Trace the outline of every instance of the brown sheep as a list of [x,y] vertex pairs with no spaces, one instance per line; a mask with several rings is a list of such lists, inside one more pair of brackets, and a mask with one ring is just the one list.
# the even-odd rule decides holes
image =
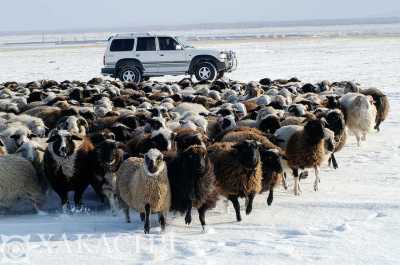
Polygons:
[[241,221],[240,207],[238,199],[240,197],[246,197],[248,203],[246,209],[246,215],[250,214],[252,210],[252,206],[255,195],[261,191],[262,187],[262,165],[257,143],[253,141],[246,140],[239,143],[230,142],[218,143],[213,144],[208,149],[207,148],[210,160],[214,163],[214,171],[217,182],[217,187],[221,194],[222,195],[231,201],[235,209],[237,221]]

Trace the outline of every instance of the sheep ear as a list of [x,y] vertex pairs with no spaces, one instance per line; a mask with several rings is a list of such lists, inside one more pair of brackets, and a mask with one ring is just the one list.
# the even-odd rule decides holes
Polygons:
[[3,147],[5,146],[3,141],[0,139],[0,146],[4,146]]
[[82,139],[83,138],[75,134],[74,133],[71,137],[72,141],[73,140],[81,141]]

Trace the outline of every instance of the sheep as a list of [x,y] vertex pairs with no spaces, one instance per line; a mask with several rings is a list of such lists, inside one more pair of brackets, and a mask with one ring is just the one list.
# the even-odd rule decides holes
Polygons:
[[284,153],[281,148],[272,143],[262,132],[254,128],[239,128],[229,132],[225,134],[221,141],[224,142],[238,142],[246,140],[254,140],[260,143],[260,148],[259,148],[262,164],[262,192],[269,191],[268,201],[268,205],[272,205],[273,195],[273,190],[276,184],[281,177],[282,169],[281,159],[284,157]]
[[70,116],[64,116],[59,119],[57,123],[56,128],[59,130],[65,130],[71,133],[83,136],[85,136],[89,126],[88,122],[82,117]]
[[144,222],[144,230],[145,234],[150,232],[150,226],[149,217],[151,213],[159,213],[159,221],[161,226],[161,230],[165,231],[165,217],[170,208],[171,202],[171,193],[166,164],[163,160],[163,155],[158,149],[150,149],[144,156],[144,158],[137,158],[131,157],[124,161],[116,173],[117,193],[121,199],[123,209],[125,214],[126,221],[130,223],[129,208],[132,208],[141,213],[141,217]]
[[361,94],[355,93],[346,93],[340,100],[341,106],[345,116],[346,125],[355,136],[357,140],[357,145],[360,146],[360,142],[361,140],[365,141],[367,133],[373,128],[376,118],[376,110],[375,106],[371,103],[372,97]]
[[15,153],[18,148],[24,143],[30,141],[34,135],[32,133],[29,129],[22,124],[18,122],[14,122],[7,125],[8,126],[4,130],[0,131],[0,136],[3,140],[8,153]]
[[338,168],[338,165],[335,158],[334,154],[342,149],[346,142],[347,136],[345,125],[345,121],[343,113],[338,109],[333,109],[335,110],[330,110],[325,113],[321,114],[320,117],[324,117],[327,123],[326,127],[332,131],[333,131],[334,135],[335,145],[334,151],[331,156],[329,160],[329,164],[331,164],[332,162],[334,169]]
[[31,162],[24,158],[16,155],[5,155],[0,157],[0,207],[8,209],[12,208],[20,199],[27,200],[31,202],[35,210],[39,211],[39,205],[43,202],[45,197],[37,176],[36,171]]
[[176,148],[178,152],[181,152],[193,145],[200,145],[205,147],[208,142],[208,137],[203,133],[197,130],[188,128],[179,128],[175,130],[174,129],[175,136]]
[[326,155],[325,144],[325,133],[323,121],[316,119],[307,122],[305,126],[299,130],[296,130],[290,137],[287,143],[286,152],[286,156],[288,165],[292,170],[295,179],[294,190],[295,195],[299,195],[301,191],[299,183],[299,178],[298,169],[314,168],[315,175],[314,190],[317,191],[320,180],[319,177],[319,168]]
[[139,133],[135,134],[131,140],[127,144],[127,153],[131,156],[139,156],[144,154],[152,148],[156,148],[162,151],[169,151],[172,147],[172,142],[175,136],[175,132],[174,134],[170,129],[161,128],[150,133],[144,133],[146,134]]
[[32,116],[37,117],[42,119],[46,127],[50,129],[54,129],[56,126],[58,121],[61,117],[74,115],[72,116],[78,115],[78,111],[72,107],[66,109],[62,109],[58,107],[46,106],[40,106],[28,110],[23,113]]
[[190,111],[198,114],[203,113],[208,114],[209,112],[205,107],[199,104],[193,103],[183,102],[176,106],[173,110],[174,112],[178,112],[182,117],[184,114],[184,113]]
[[67,210],[69,205],[68,198],[68,191],[75,191],[74,197],[75,207],[79,209],[82,205],[81,202],[82,194],[91,183],[96,193],[101,197],[102,191],[98,189],[99,186],[92,182],[97,180],[93,176],[93,171],[90,166],[90,153],[94,150],[94,146],[88,138],[83,141],[82,137],[70,133],[64,130],[54,130],[47,141],[48,145],[44,155],[44,168],[47,179],[53,189],[60,196],[63,211]]
[[92,170],[92,176],[96,179],[92,181],[92,185],[96,186],[94,190],[101,190],[103,195],[107,198],[113,214],[115,214],[117,210],[117,201],[115,197],[116,193],[116,178],[115,173],[119,168],[123,160],[124,153],[122,149],[122,145],[113,139],[105,139],[99,143],[95,144],[95,148],[90,155],[90,166]]
[[204,231],[205,227],[205,212],[210,209],[214,208],[218,199],[218,193],[216,189],[215,182],[216,181],[212,164],[208,156],[206,146],[198,145],[191,145],[188,148],[177,153],[173,159],[168,164],[168,174],[172,197],[171,206],[171,210],[182,213],[186,213],[185,218],[185,222],[188,226],[191,222],[191,210],[193,206],[198,210],[200,222]]
[[6,114],[2,115],[2,118],[6,120],[5,121],[9,123],[18,122],[24,125],[31,130],[32,133],[39,137],[44,137],[47,129],[42,120],[42,119],[35,117],[29,115],[23,114],[16,115],[11,113]]
[[374,129],[375,129],[380,132],[380,124],[387,118],[389,111],[390,105],[389,107],[389,102],[388,98],[383,92],[376,88],[368,88],[370,89],[365,89],[361,90],[361,94],[372,96],[374,100],[374,105],[376,106],[377,112],[375,125]]
[[260,159],[260,154],[258,150],[258,145],[256,141],[247,140],[237,143],[232,142],[216,143],[207,148],[210,160],[213,161],[215,174],[217,182],[217,187],[221,194],[232,202],[234,208],[236,213],[236,220],[240,222],[242,220],[238,198],[241,197],[246,197],[248,201],[246,208],[246,215],[250,214],[252,210],[252,205],[255,195],[261,191],[262,187],[262,165]]

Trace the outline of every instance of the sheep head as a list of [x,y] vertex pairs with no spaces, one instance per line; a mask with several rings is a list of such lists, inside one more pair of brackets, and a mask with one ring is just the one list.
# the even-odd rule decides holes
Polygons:
[[241,142],[240,142],[232,146],[236,151],[239,161],[247,168],[252,168],[252,169],[256,167],[260,160],[260,154],[258,148],[260,144],[256,141],[252,140],[246,140]]
[[152,148],[144,156],[144,168],[145,172],[148,177],[158,176],[159,173],[163,170],[165,166],[165,162],[163,160],[163,156],[161,152],[157,149]]
[[319,142],[323,139],[325,135],[324,130],[324,122],[323,120],[315,119],[307,122],[304,128],[304,130],[307,136],[307,141],[311,144],[315,144]]
[[74,140],[83,140],[80,136],[73,134],[65,130],[57,130],[59,131],[54,131],[51,133],[51,137],[47,140],[47,143],[50,143],[49,146],[51,148],[55,155],[65,158],[70,156],[74,153],[75,149],[75,145]]

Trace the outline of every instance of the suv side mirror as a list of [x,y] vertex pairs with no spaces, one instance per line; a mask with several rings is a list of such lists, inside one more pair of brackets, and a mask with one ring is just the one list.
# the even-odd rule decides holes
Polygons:
[[182,45],[178,45],[180,44],[176,45],[176,50],[183,50],[183,49]]

